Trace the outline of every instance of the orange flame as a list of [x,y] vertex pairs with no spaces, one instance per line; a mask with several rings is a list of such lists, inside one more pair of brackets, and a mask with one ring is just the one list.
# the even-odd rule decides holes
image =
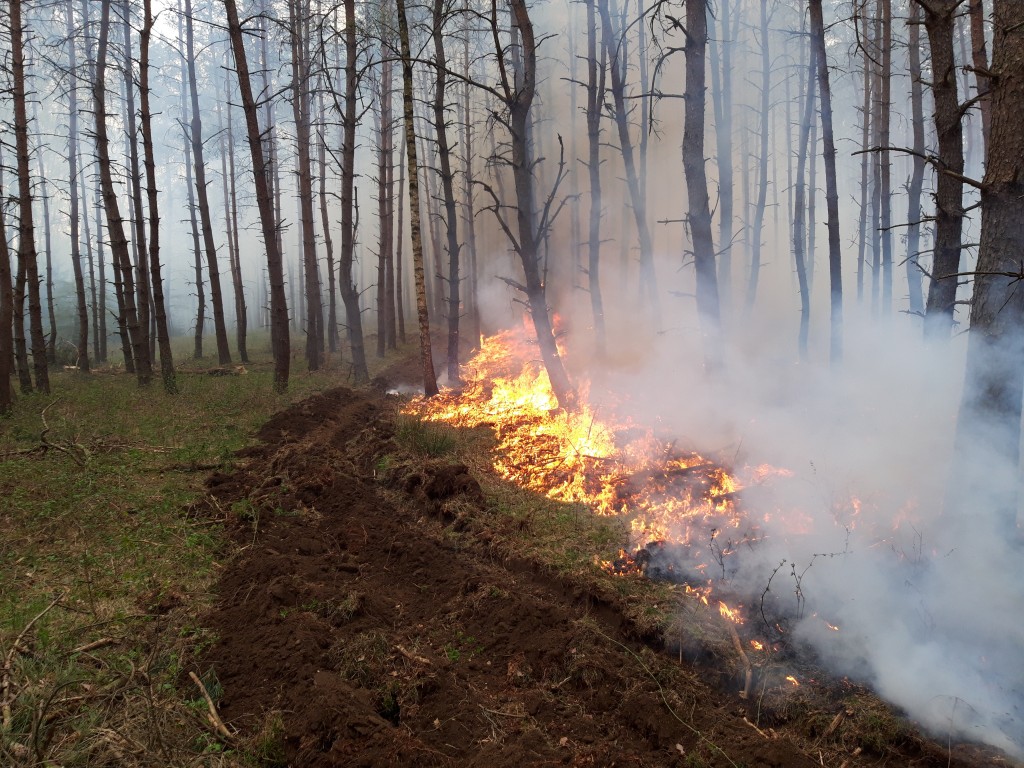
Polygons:
[[738,608],[734,609],[729,607],[726,603],[719,601],[719,610],[721,615],[725,618],[734,623],[739,624],[743,624],[743,618]]
[[794,676],[790,675],[789,675],[784,678],[794,686],[799,687],[800,683],[799,682]]

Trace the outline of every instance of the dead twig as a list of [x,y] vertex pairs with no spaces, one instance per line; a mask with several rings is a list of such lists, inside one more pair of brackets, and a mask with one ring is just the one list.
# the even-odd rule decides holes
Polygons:
[[75,648],[68,652],[68,655],[71,655],[93,651],[119,642],[118,638],[108,637],[104,637],[99,639],[82,645]]
[[402,656],[411,661],[427,666],[431,666],[432,662],[427,658],[412,653],[400,645],[396,645],[395,648]]
[[206,702],[208,710],[208,717],[216,732],[226,740],[229,741],[234,741],[234,734],[229,730],[220,717],[217,711],[216,706],[205,685],[195,672],[189,671],[189,677],[199,689]]
[[9,731],[12,720],[12,704],[14,697],[11,692],[11,677],[14,661],[21,647],[22,641],[35,624],[41,619],[65,597],[67,593],[62,593],[29,621],[17,636],[5,656],[3,667],[0,673],[0,696],[3,730]]

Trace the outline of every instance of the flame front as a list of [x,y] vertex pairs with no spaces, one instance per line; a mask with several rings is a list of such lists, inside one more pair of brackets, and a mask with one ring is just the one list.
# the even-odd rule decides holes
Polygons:
[[[629,520],[632,543],[641,546],[653,541],[707,548],[715,561],[712,570],[720,568],[739,543],[757,536],[749,531],[738,531],[746,521],[736,510],[735,497],[741,486],[737,479],[716,464],[695,453],[678,450],[672,442],[616,414],[614,404],[592,405],[586,384],[578,388],[579,407],[572,411],[559,409],[535,346],[530,344],[524,331],[506,331],[484,339],[480,351],[463,367],[463,388],[443,391],[438,397],[415,400],[408,408],[428,420],[444,421],[457,426],[473,427],[485,424],[492,426],[498,443],[492,459],[495,470],[503,477],[560,501],[585,504],[598,514],[624,516]],[[774,470],[760,466],[751,476],[759,480]]]

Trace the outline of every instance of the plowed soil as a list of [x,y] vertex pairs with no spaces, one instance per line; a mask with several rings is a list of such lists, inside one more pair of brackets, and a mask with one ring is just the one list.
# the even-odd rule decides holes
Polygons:
[[[512,561],[488,546],[487,536],[462,535],[446,509],[471,510],[483,503],[479,485],[464,466],[429,461],[403,474],[388,471],[382,456],[394,456],[393,426],[396,401],[378,391],[335,389],[276,416],[260,432],[260,445],[245,452],[240,471],[212,476],[207,486],[240,549],[225,565],[216,609],[202,620],[218,638],[203,660],[219,681],[221,715],[246,738],[267,733],[266,763],[297,766],[492,766],[588,765],[611,766],[765,766],[797,768],[825,764],[808,741],[752,726],[754,704],[707,685],[692,669],[643,642],[613,606],[595,599],[584,586],[564,582],[541,564]],[[911,756],[849,755],[849,765],[947,765],[945,749],[932,755],[917,751]]]

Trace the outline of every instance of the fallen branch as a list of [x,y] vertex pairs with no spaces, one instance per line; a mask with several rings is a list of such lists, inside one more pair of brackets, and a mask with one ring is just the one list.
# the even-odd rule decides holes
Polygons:
[[234,736],[224,723],[218,713],[214,702],[207,689],[200,678],[193,671],[189,671],[189,676],[199,689],[207,704],[209,720],[218,734],[228,741],[234,741]]
[[396,645],[395,648],[402,656],[411,661],[427,666],[431,666],[432,662],[427,658],[412,653],[400,645]]
[[34,625],[42,618],[65,597],[67,593],[62,593],[30,620],[16,637],[5,657],[3,667],[0,673],[0,696],[3,730],[9,731],[12,720],[12,704],[14,697],[11,693],[11,673],[13,669],[14,660],[21,647],[21,642]]
[[727,622],[734,647],[744,666],[745,672],[745,684],[743,689],[739,694],[740,698],[744,699],[748,698],[752,682],[752,666],[739,638],[735,625],[731,622]]
[[77,647],[68,652],[68,655],[72,655],[81,653],[85,653],[117,643],[118,639],[111,637],[104,637]]

